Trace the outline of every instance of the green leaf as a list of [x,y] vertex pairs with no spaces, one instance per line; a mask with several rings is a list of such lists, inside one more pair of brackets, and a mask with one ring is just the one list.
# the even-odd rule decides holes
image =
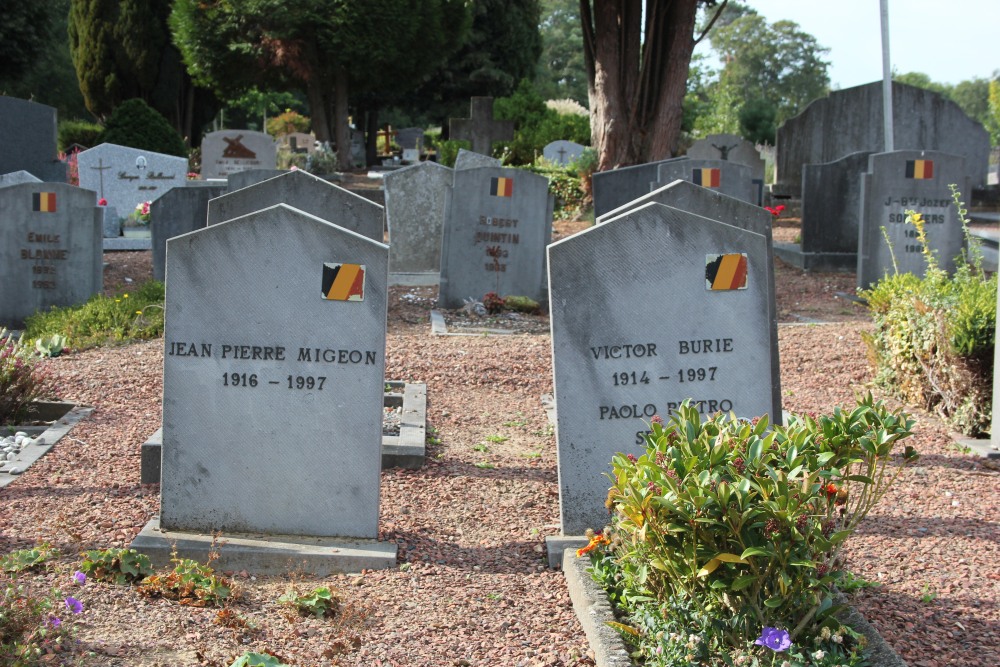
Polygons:
[[702,577],[707,576],[716,570],[722,562],[718,558],[714,558],[710,560],[698,571],[697,576]]
[[741,557],[731,553],[718,553],[714,558],[718,559],[723,562],[748,564],[747,562]]
[[744,550],[740,557],[741,559],[745,559],[750,556],[774,556],[773,552],[769,550],[762,547],[750,547]]
[[854,474],[856,475],[851,475],[846,478],[847,480],[865,483],[870,485],[874,483],[874,481],[871,477],[864,475],[858,474]]
[[781,606],[784,602],[783,598],[777,597],[772,597],[765,601],[764,605],[769,608],[776,608]]
[[746,575],[741,575],[734,580],[731,588],[735,591],[741,590],[753,583],[760,577],[755,574],[748,574]]

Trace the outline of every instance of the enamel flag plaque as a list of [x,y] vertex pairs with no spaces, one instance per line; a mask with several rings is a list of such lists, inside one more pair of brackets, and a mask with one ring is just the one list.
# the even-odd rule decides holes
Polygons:
[[322,297],[327,300],[340,301],[364,301],[365,273],[365,266],[360,264],[334,263],[324,263],[323,267],[322,288]]
[[742,290],[747,289],[747,272],[748,262],[746,253],[729,253],[727,254],[712,254],[706,255],[706,266],[705,275],[706,289],[711,291],[730,290]]

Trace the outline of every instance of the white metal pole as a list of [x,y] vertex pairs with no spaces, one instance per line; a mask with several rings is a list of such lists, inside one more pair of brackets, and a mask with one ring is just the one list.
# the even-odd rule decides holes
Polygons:
[[893,110],[891,77],[892,77],[890,57],[889,34],[888,0],[880,0],[881,20],[882,59],[883,69],[883,101],[884,131],[884,152],[890,152],[894,150],[893,131]]

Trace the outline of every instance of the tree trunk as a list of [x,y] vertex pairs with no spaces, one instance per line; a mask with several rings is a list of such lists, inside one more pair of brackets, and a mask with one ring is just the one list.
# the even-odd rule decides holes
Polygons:
[[306,82],[306,91],[309,104],[310,116],[313,130],[316,136],[317,141],[322,142],[331,142],[331,137],[330,124],[328,118],[327,110],[328,106],[328,98],[319,82],[314,79]]
[[380,165],[380,159],[378,153],[378,133],[379,129],[377,108],[369,108],[366,113],[365,118],[365,123],[366,139],[365,143],[366,149],[366,164],[369,166]]
[[591,117],[592,143],[598,154],[598,171],[671,157],[676,149],[681,127],[683,98],[694,41],[693,36],[698,0],[648,0],[643,24],[643,0],[580,0]]
[[335,104],[333,133],[336,141],[338,170],[346,171],[352,168],[351,158],[351,148],[349,120],[348,77],[346,69],[338,66],[335,77]]

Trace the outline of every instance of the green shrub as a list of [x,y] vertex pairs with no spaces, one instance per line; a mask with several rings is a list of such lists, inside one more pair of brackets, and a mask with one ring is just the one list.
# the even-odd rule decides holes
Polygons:
[[82,572],[99,580],[105,581],[119,585],[125,585],[141,581],[154,572],[148,556],[138,553],[135,549],[115,548],[110,548],[103,550],[89,550],[84,553],[84,559],[79,567]]
[[165,299],[164,284],[158,281],[148,281],[131,292],[112,297],[97,294],[80,306],[54,307],[47,311],[38,312],[26,318],[24,338],[30,340],[47,337],[57,334],[64,336],[71,347],[78,349],[139,339],[157,338],[163,331],[163,304]]
[[75,144],[88,148],[92,148],[100,143],[99,138],[104,129],[101,125],[83,120],[65,120],[58,123],[58,150],[64,152],[70,147]]
[[[996,326],[996,276],[985,277],[977,244],[965,229],[970,257],[960,259],[955,274],[949,277],[938,265],[929,250],[924,251],[927,268],[923,279],[910,274],[891,274],[860,294],[867,300],[875,326],[874,333],[863,335],[876,371],[876,382],[890,389],[911,404],[934,410],[964,434],[978,435],[989,429],[991,420],[993,355]],[[912,211],[908,211],[908,222],[916,225],[920,242],[924,243],[923,222]],[[953,187],[953,195],[964,227],[966,212]]]
[[6,328],[0,328],[0,424],[15,424],[22,423],[30,417],[33,401],[48,396],[54,390],[47,374],[36,367],[30,343],[31,338],[22,334],[21,338],[16,340]]
[[511,97],[497,99],[494,104],[495,116],[499,119],[512,120],[515,124],[515,135],[513,140],[504,143],[504,163],[515,165],[531,165],[542,152],[545,146],[553,141],[562,139],[584,144],[590,144],[590,130],[589,117],[574,113],[561,114],[547,106],[545,102],[529,81],[524,79]]
[[210,563],[203,565],[194,560],[183,558],[179,558],[175,555],[172,559],[174,569],[162,575],[154,574],[147,576],[137,589],[141,594],[154,598],[161,597],[177,601],[183,605],[198,607],[221,606],[232,594],[232,583],[224,577],[216,575]]
[[36,547],[14,551],[0,558],[0,570],[7,573],[19,573],[27,571],[38,571],[47,563],[59,556],[59,551],[49,543],[44,543]]
[[246,652],[230,665],[230,667],[291,667],[278,658],[269,654],[263,654],[251,652]]
[[471,143],[464,140],[450,140],[442,141],[438,140],[436,146],[438,163],[444,166],[450,167],[454,167],[458,155],[459,149],[471,150]]
[[274,137],[278,137],[298,132],[301,133],[308,133],[310,126],[310,119],[295,111],[287,108],[283,114],[267,119],[266,126],[267,133]]
[[300,615],[311,615],[317,618],[335,615],[341,599],[339,593],[333,592],[329,587],[323,586],[316,588],[308,593],[300,595],[294,588],[290,588],[286,593],[279,598],[278,602],[294,607]]
[[[658,661],[656,656],[681,651],[697,664],[722,665],[721,657],[753,651],[753,642],[766,628],[783,630],[794,645],[793,650],[820,650],[844,659],[857,645],[827,641],[834,633],[842,639],[853,636],[837,622],[833,588],[843,575],[842,545],[903,470],[891,460],[895,445],[910,435],[914,421],[901,410],[891,411],[868,395],[851,412],[836,409],[831,416],[789,419],[789,425],[769,427],[766,417],[749,421],[718,413],[704,422],[687,400],[667,424],[655,417],[647,438],[647,452],[640,457],[615,455],[608,504],[613,513],[611,529],[579,552],[591,551],[595,574],[609,582],[612,598],[632,614],[622,628],[649,660],[646,665],[676,664]],[[916,453],[907,446],[903,462],[916,460]]]
[[188,153],[181,136],[162,115],[140,99],[134,98],[121,103],[107,119],[105,127],[99,138],[99,143],[110,143],[187,158]]

